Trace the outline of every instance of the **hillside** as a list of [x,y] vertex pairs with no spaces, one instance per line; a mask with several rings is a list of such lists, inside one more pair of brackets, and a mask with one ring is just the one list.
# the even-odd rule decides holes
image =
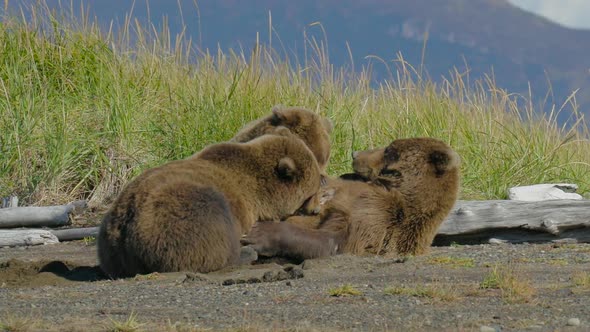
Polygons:
[[[499,89],[499,83],[491,81],[472,87],[467,83],[474,78],[455,73],[443,84],[420,78],[407,66],[392,74],[395,80],[377,86],[363,67],[364,61],[355,62],[355,73],[349,68],[334,71],[326,59],[336,59],[338,41],[318,39],[322,29],[316,25],[307,27],[307,44],[287,49],[284,31],[291,31],[294,40],[297,29],[286,29],[289,23],[301,21],[285,14],[298,15],[307,4],[303,3],[283,15],[273,14],[277,35],[251,53],[252,42],[244,42],[244,49],[230,52],[223,48],[204,53],[192,44],[170,40],[165,32],[141,22],[116,23],[126,28],[119,33],[106,33],[104,23],[94,24],[92,18],[77,20],[49,13],[42,7],[24,21],[21,15],[5,16],[0,27],[0,128],[0,197],[17,193],[23,205],[62,203],[82,198],[104,207],[129,180],[147,168],[192,155],[207,145],[229,139],[247,122],[268,113],[274,104],[301,105],[330,118],[334,124],[329,174],[341,174],[349,171],[351,151],[387,145],[395,138],[423,136],[440,138],[457,150],[462,159],[462,199],[489,199],[506,197],[506,188],[517,185],[551,182],[577,183],[581,194],[588,195],[590,188],[587,178],[589,161],[588,128],[584,124],[563,128],[553,120],[539,118],[526,98],[517,98]],[[211,10],[201,6],[201,26],[235,34],[235,39],[248,30],[237,25],[243,17],[263,15],[253,8],[239,15],[228,1],[214,7],[234,17],[233,21],[215,21]],[[442,48],[437,56],[450,58],[443,43],[431,38],[427,49]],[[334,29],[341,36],[352,35],[357,28],[351,23],[348,29]],[[297,59],[304,65],[295,68],[293,51],[308,51]],[[329,9],[310,3],[318,18]],[[203,29],[202,45],[208,43],[209,34]],[[414,41],[416,55],[420,53],[421,41]],[[376,33],[366,33],[376,40],[384,37]],[[373,70],[385,67],[375,59]],[[334,23],[325,16],[326,30]],[[478,48],[464,46],[462,50],[475,52]],[[188,22],[190,16],[187,10],[182,13]],[[169,26],[178,21],[170,16]],[[151,6],[152,15],[160,9]],[[122,15],[124,8],[111,15]]]
[[[114,19],[115,27],[124,25],[125,15],[129,12],[141,22],[152,22],[156,28],[162,28],[163,15],[172,35],[179,34],[185,26],[185,32],[201,50],[231,49],[250,49],[255,44],[258,32],[260,41],[271,44],[291,58],[303,58],[313,42],[306,44],[305,40],[327,41],[331,62],[337,66],[351,66],[351,54],[356,71],[363,66],[372,66],[375,80],[393,77],[382,62],[366,56],[375,56],[394,67],[399,53],[411,64],[419,70],[421,63],[431,79],[440,82],[442,76],[448,77],[455,67],[471,81],[493,74],[496,86],[514,92],[528,95],[529,81],[538,108],[548,111],[554,103],[559,107],[575,89],[580,89],[576,96],[581,111],[587,113],[590,105],[590,56],[590,31],[568,29],[514,7],[505,0],[392,1],[376,0],[361,1],[343,0],[302,0],[297,2],[278,0],[239,1],[235,0],[198,1],[198,8],[193,0],[169,1],[151,0],[148,7],[145,2],[104,0],[86,5],[91,17],[95,15],[105,28]],[[49,7],[58,7],[60,0],[48,0]],[[80,0],[73,0],[75,13],[79,12]],[[567,111],[559,116],[560,124],[570,115]],[[269,37],[269,12],[274,33]],[[312,23],[321,22],[321,27]]]

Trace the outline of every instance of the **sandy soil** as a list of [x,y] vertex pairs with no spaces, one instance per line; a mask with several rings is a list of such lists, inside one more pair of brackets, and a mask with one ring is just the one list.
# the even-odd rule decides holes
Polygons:
[[[235,268],[204,275],[189,273],[154,274],[115,281],[103,279],[97,264],[95,244],[81,241],[22,248],[0,248],[0,329],[27,331],[107,331],[139,324],[137,331],[231,331],[286,330],[423,331],[590,331],[590,244],[537,244],[434,247],[429,254],[402,262],[378,257],[355,257],[344,255],[326,259],[310,260],[297,265],[269,263]],[[124,324],[131,316],[131,324]]]

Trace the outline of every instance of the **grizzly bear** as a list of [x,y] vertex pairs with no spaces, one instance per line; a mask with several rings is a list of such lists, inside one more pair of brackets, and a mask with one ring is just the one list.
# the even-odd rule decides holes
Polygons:
[[320,186],[320,170],[314,155],[303,142],[291,133],[281,135],[264,135],[245,143],[222,143],[210,145],[187,159],[174,161],[146,171],[133,180],[125,187],[103,219],[98,236],[98,253],[101,269],[112,278],[127,277],[154,272],[166,272],[186,270],[205,273],[238,263],[240,252],[240,237],[247,232],[257,220],[276,220],[293,214],[301,207],[308,212],[318,209],[317,196]]
[[323,173],[328,165],[330,154],[330,134],[332,130],[332,125],[329,120],[307,109],[300,107],[285,107],[277,105],[273,107],[270,115],[254,120],[243,127],[230,141],[237,142],[245,142],[265,134],[272,134],[279,128],[287,128],[294,134],[304,141],[313,153]]
[[327,186],[322,190],[325,201],[319,216],[293,216],[282,222],[257,222],[249,235],[242,239],[242,244],[251,246],[262,256],[278,256],[303,259],[346,253],[359,255],[368,254],[391,256],[419,255],[426,253],[434,238],[438,228],[452,208],[458,196],[460,159],[457,153],[442,141],[431,138],[411,138],[396,140],[384,148],[355,153],[353,164],[354,173],[345,175],[338,179],[329,179]]

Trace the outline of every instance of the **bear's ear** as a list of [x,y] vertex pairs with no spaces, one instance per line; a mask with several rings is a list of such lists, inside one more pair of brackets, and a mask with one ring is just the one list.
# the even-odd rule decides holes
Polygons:
[[384,158],[386,163],[391,163],[396,162],[398,161],[400,156],[398,150],[392,145],[390,145],[386,147],[384,151]]
[[441,175],[451,169],[458,167],[460,163],[460,159],[458,155],[455,151],[451,150],[435,150],[429,154],[429,162],[432,163],[435,168],[437,175]]
[[272,115],[270,119],[270,123],[274,126],[278,126],[285,123],[286,122],[286,118],[285,114],[283,114],[281,106],[277,105],[272,108]]
[[296,177],[297,169],[295,163],[292,159],[288,157],[281,158],[277,166],[277,173],[279,178],[281,179],[288,180],[292,180]]

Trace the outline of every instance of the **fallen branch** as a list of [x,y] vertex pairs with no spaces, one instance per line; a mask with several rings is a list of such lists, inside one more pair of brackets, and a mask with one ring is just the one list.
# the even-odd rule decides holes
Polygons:
[[58,238],[49,231],[45,230],[36,229],[34,230],[0,230],[0,247],[9,246],[26,246],[46,244],[53,244],[59,242]]
[[435,239],[434,245],[447,245],[453,242],[464,244],[495,242],[508,242],[512,243],[533,242],[590,242],[590,200],[558,200],[535,202],[530,202],[506,200],[493,200],[491,201],[458,201],[451,213],[441,226]]
[[44,226],[53,227],[68,225],[70,221],[70,213],[76,210],[84,209],[86,206],[86,201],[76,201],[66,205],[38,207],[16,207],[0,209],[0,228],[31,227],[40,227]]
[[84,228],[76,228],[56,230],[51,230],[51,233],[57,237],[61,241],[67,241],[78,240],[83,239],[89,237],[96,237],[98,234],[99,227],[88,227]]

